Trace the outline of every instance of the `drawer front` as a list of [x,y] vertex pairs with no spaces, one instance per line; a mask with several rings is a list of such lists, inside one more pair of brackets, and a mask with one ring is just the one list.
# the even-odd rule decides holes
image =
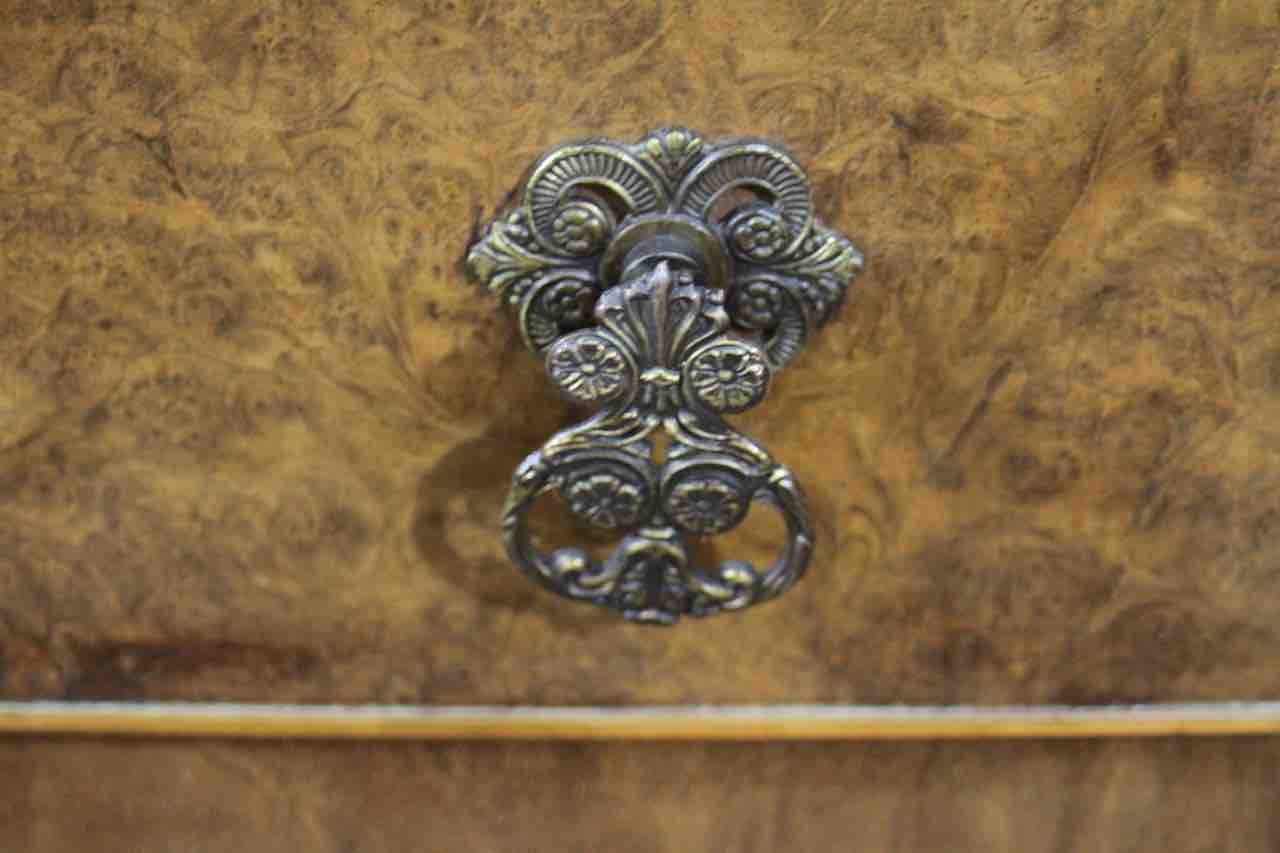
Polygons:
[[[972,4],[742,0],[730,13],[716,3],[353,3],[28,6],[0,33],[2,297],[0,319],[0,676],[4,698],[449,704],[842,703],[1093,703],[1263,699],[1280,697],[1280,426],[1280,78],[1273,71],[1280,30],[1275,4]],[[555,395],[496,303],[466,280],[461,262],[477,224],[490,218],[540,150],[594,134],[629,140],[670,122],[716,137],[752,133],[785,143],[811,171],[819,216],[865,248],[868,266],[837,317],[739,425],[764,441],[806,486],[819,539],[809,576],[777,603],[666,630],[632,625],[537,590],[509,566],[497,523],[513,467],[554,430],[582,416]],[[766,515],[706,552],[767,560],[778,525]],[[591,538],[550,505],[541,524],[548,539]]]

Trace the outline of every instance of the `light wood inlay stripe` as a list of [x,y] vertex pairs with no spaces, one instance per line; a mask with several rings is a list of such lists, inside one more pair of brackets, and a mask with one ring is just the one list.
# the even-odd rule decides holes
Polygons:
[[216,703],[0,702],[0,735],[68,735],[91,734],[174,737],[463,740],[671,740],[765,741],[774,740],[877,740],[1138,737],[1181,735],[1280,734],[1280,702],[1183,704],[1091,707],[861,706],[649,706],[618,708],[597,707],[399,706],[319,706]]

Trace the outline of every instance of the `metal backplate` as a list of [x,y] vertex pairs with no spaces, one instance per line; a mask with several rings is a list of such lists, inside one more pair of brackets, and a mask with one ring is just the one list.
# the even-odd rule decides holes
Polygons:
[[[598,139],[557,147],[538,160],[520,192],[518,205],[495,220],[468,252],[468,270],[515,310],[526,345],[545,360],[548,377],[566,397],[600,409],[594,416],[555,435],[518,465],[507,501],[502,525],[509,555],[526,574],[561,595],[615,609],[631,620],[671,624],[683,614],[699,616],[741,608],[778,596],[805,572],[813,547],[812,526],[800,491],[790,472],[757,443],[722,420],[762,402],[773,375],[794,359],[810,335],[832,315],[863,263],[856,247],[815,220],[808,178],[793,158],[778,146],[748,138],[709,143],[685,128],[656,130],[634,145]],[[786,523],[786,538],[775,561],[763,570],[736,559],[713,566],[696,566],[686,542],[691,537],[715,536],[736,528],[755,501],[774,506]],[[580,547],[564,547],[545,553],[533,544],[527,518],[534,498],[554,490],[575,516],[592,525],[618,532],[618,543],[609,556],[597,559]]]

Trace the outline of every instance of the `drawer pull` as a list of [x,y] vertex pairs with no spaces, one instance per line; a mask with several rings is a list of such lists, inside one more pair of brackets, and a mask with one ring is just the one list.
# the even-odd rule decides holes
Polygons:
[[[685,128],[655,130],[635,145],[594,139],[555,147],[536,162],[511,208],[493,221],[468,251],[467,270],[514,310],[525,344],[544,361],[548,377],[565,397],[599,411],[554,435],[516,468],[501,522],[508,554],[525,574],[558,594],[615,610],[630,620],[662,624],[746,607],[779,596],[805,572],[813,547],[813,527],[796,479],[759,444],[722,419],[761,403],[775,374],[793,360],[813,332],[832,316],[864,262],[851,242],[814,218],[809,180],[795,160],[779,146],[752,138],[709,142]],[[762,570],[740,559],[700,566],[687,540],[734,530],[755,502],[773,506],[786,524],[786,538],[774,562]],[[573,546],[545,552],[534,544],[527,519],[531,503],[544,492],[555,492],[578,520],[618,535],[612,552],[602,557]]]

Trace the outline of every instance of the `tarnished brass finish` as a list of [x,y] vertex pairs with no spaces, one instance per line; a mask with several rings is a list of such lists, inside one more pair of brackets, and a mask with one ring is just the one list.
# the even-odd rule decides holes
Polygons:
[[[745,607],[777,596],[804,574],[813,546],[812,526],[798,485],[761,445],[730,427],[721,416],[750,409],[764,399],[772,374],[793,360],[811,333],[831,316],[863,262],[852,243],[816,222],[807,176],[786,151],[759,140],[732,140],[710,145],[688,129],[657,130],[633,146],[600,139],[556,147],[536,163],[513,210],[498,218],[468,252],[469,271],[515,309],[526,344],[545,359],[549,378],[568,399],[601,408],[597,415],[558,433],[518,466],[502,521],[509,555],[524,572],[556,593],[618,610],[630,620],[670,624],[684,614],[699,616]],[[764,571],[737,559],[710,568],[694,564],[685,539],[727,533],[740,523],[756,500],[776,507],[786,523],[787,538],[776,561]],[[535,497],[554,490],[579,519],[623,537],[610,556],[600,561],[576,546],[543,553],[532,542],[526,516]],[[660,429],[668,438],[665,454],[653,438]]]

